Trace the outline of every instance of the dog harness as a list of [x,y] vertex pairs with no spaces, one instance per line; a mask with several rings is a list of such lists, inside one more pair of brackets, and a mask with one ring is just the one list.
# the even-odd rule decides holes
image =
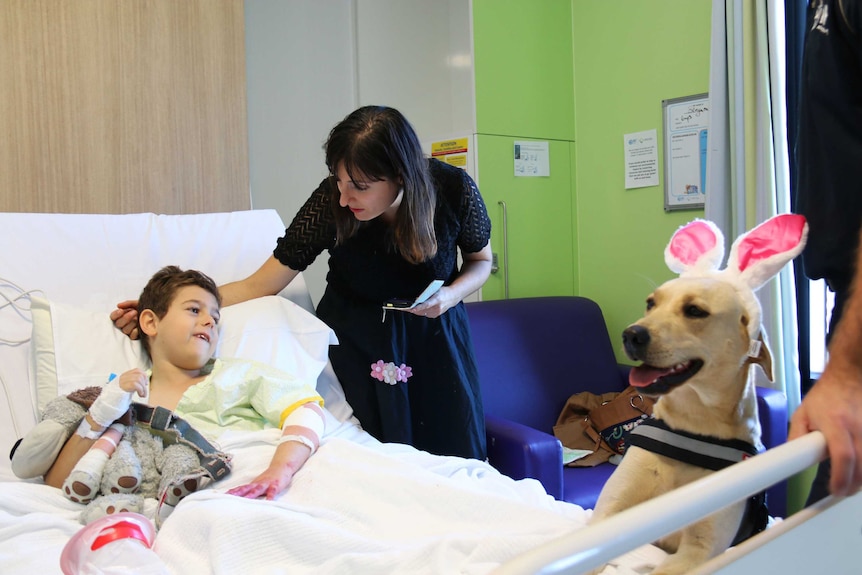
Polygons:
[[[651,418],[642,422],[630,432],[629,444],[678,461],[711,470],[717,471],[758,454],[758,449],[750,443],[740,440],[725,440],[710,436],[695,434],[673,429],[659,419]],[[768,522],[768,511],[765,492],[760,492],[747,499],[746,510],[738,531],[731,545],[735,545],[764,530]]]

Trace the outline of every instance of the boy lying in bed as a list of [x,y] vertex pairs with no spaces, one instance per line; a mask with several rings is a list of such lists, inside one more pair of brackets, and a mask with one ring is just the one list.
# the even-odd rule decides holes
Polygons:
[[[76,433],[69,438],[45,476],[45,483],[58,487],[76,477],[99,476],[113,447],[120,439],[122,428],[111,425],[128,411],[134,395],[139,395],[141,403],[170,410],[207,438],[214,439],[226,429],[256,430],[278,426],[284,431],[268,468],[249,483],[231,489],[228,493],[243,497],[273,499],[289,485],[293,476],[318,447],[324,430],[322,399],[313,386],[297,380],[288,374],[257,362],[235,359],[213,359],[219,338],[218,322],[221,301],[216,284],[207,276],[197,271],[168,266],[155,273],[138,298],[139,326],[142,342],[152,361],[150,374],[140,369],[131,369],[105,385],[82,421]],[[164,518],[180,497],[198,488],[184,482],[186,491],[178,495],[160,494],[159,519]]]

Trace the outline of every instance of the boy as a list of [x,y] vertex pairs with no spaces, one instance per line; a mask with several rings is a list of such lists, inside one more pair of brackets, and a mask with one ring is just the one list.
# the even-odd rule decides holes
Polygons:
[[88,475],[98,476],[123,431],[111,424],[126,413],[136,393],[146,405],[171,410],[208,438],[215,438],[227,428],[252,430],[281,426],[282,435],[269,467],[249,483],[232,489],[227,493],[243,497],[273,499],[289,485],[293,476],[318,447],[324,430],[322,399],[312,386],[296,380],[288,374],[255,362],[236,359],[213,359],[219,338],[218,324],[221,299],[216,285],[208,276],[193,270],[184,271],[175,266],[167,266],[155,274],[145,286],[138,303],[138,322],[143,344],[152,361],[150,374],[135,367],[106,384],[74,434],[68,440],[45,477],[46,484],[58,487],[71,480]]

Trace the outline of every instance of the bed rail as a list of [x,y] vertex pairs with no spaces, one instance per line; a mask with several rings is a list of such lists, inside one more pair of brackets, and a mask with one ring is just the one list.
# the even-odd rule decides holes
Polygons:
[[[511,560],[494,571],[494,575],[580,574],[683,527],[716,510],[752,495],[819,462],[826,456],[826,442],[821,432],[814,432],[785,444],[628,510],[589,527],[551,541]],[[830,497],[818,505],[790,517],[764,532],[732,550],[738,555],[793,528],[799,523],[831,507],[843,499]],[[712,560],[704,574],[722,566],[721,561]],[[862,506],[862,494],[852,497],[857,506]],[[858,540],[860,533],[857,527],[853,534]]]

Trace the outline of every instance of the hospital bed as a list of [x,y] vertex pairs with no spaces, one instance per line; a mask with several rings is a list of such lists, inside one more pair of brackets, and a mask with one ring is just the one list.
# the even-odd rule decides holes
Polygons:
[[[359,427],[326,357],[335,335],[315,317],[301,274],[282,294],[224,308],[219,354],[258,359],[315,382],[326,403],[327,427],[321,447],[297,475],[289,489],[273,502],[235,498],[223,492],[254,477],[269,462],[278,431],[227,433],[219,446],[234,455],[234,469],[229,477],[185,498],[160,529],[154,549],[173,573],[526,573],[583,572],[610,560],[605,575],[643,573],[665,555],[649,543],[659,535],[813,464],[824,454],[818,433],[764,454],[666,498],[657,499],[601,524],[586,526],[591,512],[547,495],[538,480],[512,480],[482,461],[431,455],[408,446],[378,442]],[[161,266],[171,264],[203,270],[220,284],[247,276],[262,263],[285,228],[281,218],[271,209],[240,212],[175,216],[153,215],[0,214],[0,442],[4,453],[38,421],[39,410],[51,397],[104,380],[105,371],[124,370],[142,359],[136,345],[114,329],[107,315],[118,301],[135,298],[146,280]],[[824,504],[779,522],[765,532],[713,561],[709,570],[730,573],[803,572],[794,568],[813,561],[827,573],[856,573],[852,552],[859,537],[862,505],[857,497]],[[81,528],[80,507],[40,481],[16,479],[5,456],[0,464],[0,571],[4,573],[59,573],[59,556],[66,541]]]

